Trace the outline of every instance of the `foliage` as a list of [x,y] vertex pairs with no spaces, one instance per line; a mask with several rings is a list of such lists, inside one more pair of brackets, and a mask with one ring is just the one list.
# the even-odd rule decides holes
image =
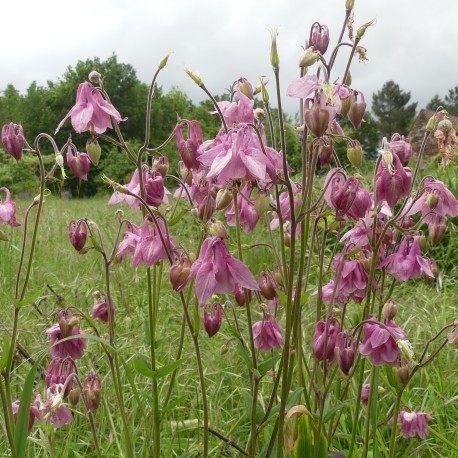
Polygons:
[[447,110],[449,114],[454,116],[458,116],[458,85],[449,90],[444,99],[441,99],[437,93],[430,101],[426,107],[431,110],[436,110],[440,106]]
[[408,105],[411,97],[410,92],[403,91],[394,81],[391,80],[386,82],[380,90],[373,95],[372,108],[375,115],[378,128],[382,136],[389,138],[395,133],[403,134],[408,132],[416,112],[417,103],[415,102]]

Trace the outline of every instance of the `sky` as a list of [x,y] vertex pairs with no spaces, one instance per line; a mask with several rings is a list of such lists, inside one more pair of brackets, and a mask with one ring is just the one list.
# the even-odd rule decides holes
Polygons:
[[[332,47],[337,40],[345,15],[345,0],[233,0],[225,2],[218,0],[99,0],[95,1],[43,0],[16,0],[7,8],[2,8],[2,24],[0,28],[0,92],[10,83],[23,93],[33,81],[45,87],[47,80],[57,81],[69,65],[73,66],[80,60],[97,57],[104,60],[115,52],[119,62],[133,65],[140,80],[148,83],[162,58],[169,52],[173,53],[166,68],[157,81],[166,91],[175,85],[185,91],[194,102],[204,99],[204,95],[185,73],[184,66],[199,73],[211,93],[220,94],[241,75],[257,85],[261,74],[273,79],[270,63],[270,30],[277,28],[280,65],[281,92],[285,95],[288,84],[299,76],[298,60],[311,25],[315,20],[329,27]],[[362,24],[376,18],[376,25],[368,29],[360,44],[366,48],[368,61],[360,64],[356,58],[352,65],[352,87],[362,92],[370,106],[373,93],[381,89],[385,82],[392,79],[404,90],[411,92],[412,101],[418,102],[418,108],[423,108],[436,93],[443,97],[451,87],[458,86],[458,26],[458,0],[355,0],[355,30]],[[331,76],[331,81],[342,76],[350,48],[343,48]],[[297,109],[297,100],[284,98],[285,110],[293,114]]]

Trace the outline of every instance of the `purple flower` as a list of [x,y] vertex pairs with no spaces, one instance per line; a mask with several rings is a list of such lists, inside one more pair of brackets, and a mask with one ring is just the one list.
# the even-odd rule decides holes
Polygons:
[[168,259],[167,252],[162,241],[163,238],[169,252],[171,252],[175,249],[176,243],[172,237],[171,238],[163,220],[158,218],[156,220],[159,230],[157,228],[150,215],[146,215],[143,221],[140,240],[137,242],[133,258],[133,267],[136,267],[142,263],[149,267],[150,267],[158,261]]
[[339,332],[336,337],[335,354],[337,362],[340,368],[345,375],[349,375],[348,374],[354,362],[356,352],[356,348],[355,343],[351,335],[346,332]]
[[137,245],[141,239],[141,230],[138,226],[134,224],[129,222],[127,226],[126,230],[124,234],[124,239],[120,243],[116,255],[120,263],[126,253],[131,256],[133,256],[135,252]]
[[96,302],[93,307],[91,314],[93,318],[97,318],[104,323],[108,323],[111,315],[111,321],[114,321],[115,315],[115,309],[112,298],[106,295],[103,291],[97,291]]
[[70,145],[67,150],[67,154],[66,156],[67,162],[73,174],[81,180],[88,181],[88,174],[90,167],[90,161],[89,157],[87,153],[81,153],[75,150],[77,155],[74,154],[74,148]]
[[[228,126],[229,127],[234,124],[243,123],[254,123],[254,100],[249,98],[249,97],[239,90],[237,92],[239,98],[238,102],[232,102],[224,101],[218,102],[218,107],[219,107]],[[215,110],[213,114],[217,113]]]
[[[369,359],[373,365],[378,366],[385,364],[391,364],[398,360],[400,355],[398,346],[395,340],[390,333],[383,327],[379,323],[375,318],[371,317],[369,323],[365,323],[363,339],[359,347],[360,352],[363,357],[369,357]],[[386,326],[397,339],[406,340],[407,336],[405,334],[393,321],[387,321]]]
[[[252,190],[250,186],[246,186],[239,194],[237,197],[237,201],[239,213],[240,223],[243,230],[248,233],[254,230],[259,219],[259,217],[254,205],[254,199],[250,197]],[[232,203],[228,210],[226,211],[227,225],[233,227],[236,225],[236,220],[234,204]]]
[[[29,413],[28,434],[30,434],[32,430],[34,422],[36,418],[40,419],[41,417],[40,413],[36,405],[32,403],[30,407]],[[15,422],[16,424],[20,406],[20,400],[17,400],[12,403],[12,409],[14,424]]]
[[365,405],[369,404],[368,403],[370,394],[371,386],[370,384],[363,384],[361,392],[361,403]]
[[328,27],[324,25],[320,25],[316,24],[313,28],[310,43],[307,43],[306,48],[313,46],[314,50],[319,52],[323,55],[326,51],[328,47],[330,39],[329,35],[329,31]]
[[[48,388],[53,384],[60,384],[64,385],[68,377],[71,377],[73,373],[75,368],[75,364],[71,358],[66,358],[54,357],[51,361],[48,367],[46,375],[46,384]],[[70,393],[71,384],[69,383],[66,388],[64,395],[65,398]]]
[[17,227],[21,225],[16,221],[15,215],[16,213],[16,203],[11,200],[11,194],[8,188],[2,187],[0,190],[1,191],[5,192],[6,196],[5,202],[0,198],[0,224],[6,223],[13,227]]
[[334,358],[334,354],[337,335],[340,331],[340,326],[338,322],[335,318],[328,319],[328,326],[325,321],[320,321],[316,323],[315,330],[312,340],[312,349],[315,356],[319,361],[326,359],[330,360]]
[[[207,304],[204,308],[204,313],[203,322],[204,328],[208,335],[210,337],[214,336],[219,330],[221,326],[222,322],[222,309],[221,304],[217,303]],[[210,309],[210,314],[208,313],[208,309]]]
[[70,241],[76,251],[80,252],[83,249],[87,239],[87,229],[86,224],[83,220],[79,220],[76,224],[72,219],[69,224],[69,228],[68,229]]
[[424,272],[429,278],[434,278],[434,275],[431,270],[428,260],[422,257],[418,239],[410,236],[403,239],[397,252],[390,255],[377,267],[380,268],[387,266],[387,272],[393,275],[398,281],[407,281],[413,278],[418,278]]
[[[115,191],[109,200],[108,204],[112,205],[117,204],[123,201],[125,201],[131,208],[140,209],[140,204],[139,200],[132,196]],[[139,173],[137,168],[136,169],[129,183],[124,185],[132,194],[140,195]]]
[[252,329],[255,348],[265,352],[267,352],[277,348],[281,348],[284,344],[284,340],[282,332],[278,322],[272,314],[268,313],[264,313],[263,320],[253,324]]
[[2,127],[2,143],[6,151],[18,161],[20,161],[22,157],[22,153],[23,147],[25,140],[22,125],[18,124],[14,124],[12,123],[6,124]]
[[405,139],[405,137],[400,135],[396,133],[392,136],[389,144],[388,145],[390,151],[398,156],[403,166],[407,166],[410,159],[412,155],[412,147],[409,139]]
[[162,175],[157,171],[153,171],[146,167],[143,171],[143,181],[145,194],[144,199],[147,204],[155,207],[159,207],[164,200],[165,190],[163,179]]
[[43,404],[41,401],[40,410],[42,413],[42,418],[47,420],[47,422],[52,424],[56,429],[72,422],[73,418],[70,411],[63,403],[63,401],[65,386],[61,384],[52,384],[47,390],[47,400]]
[[422,412],[418,413],[412,412],[407,412],[403,409],[399,415],[398,420],[401,424],[401,433],[404,438],[407,438],[417,436],[424,440],[428,434],[428,421],[432,420],[432,416],[430,414]]
[[390,208],[394,208],[401,198],[406,196],[410,193],[411,179],[411,172],[409,168],[403,166],[400,160],[396,154],[388,152],[385,152],[382,160],[377,170],[375,178],[375,205],[379,204],[383,201],[387,202]]
[[236,284],[241,287],[257,291],[259,290],[258,284],[248,268],[243,262],[231,256],[225,244],[224,240],[218,237],[212,237],[206,239],[203,243],[199,258],[193,264],[191,268],[187,283],[194,278],[196,279],[195,286],[196,294],[200,305],[204,305],[213,293],[226,294],[234,291]]
[[78,133],[89,131],[94,131],[99,134],[105,132],[107,128],[112,128],[112,124],[111,117],[117,122],[124,121],[128,118],[123,119],[117,110],[106,100],[102,97],[101,92],[90,83],[86,82],[80,84],[77,91],[76,103],[58,125],[56,134],[70,116],[73,129]]
[[91,370],[85,380],[84,383],[82,392],[83,398],[87,407],[90,412],[95,412],[98,408],[100,404],[102,392],[101,386],[101,382],[100,378],[96,373]]
[[[190,170],[198,170],[200,166],[198,159],[198,149],[203,141],[203,137],[201,127],[199,122],[195,120],[193,121],[184,120],[179,123],[175,129],[175,134],[177,147],[184,164]],[[188,132],[188,139],[184,140],[182,129],[187,126]]]

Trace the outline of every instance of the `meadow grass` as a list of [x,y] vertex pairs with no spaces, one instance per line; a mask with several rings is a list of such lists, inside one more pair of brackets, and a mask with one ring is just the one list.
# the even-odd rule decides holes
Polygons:
[[[19,342],[34,358],[44,353],[43,367],[49,363],[49,345],[44,331],[56,321],[56,313],[60,307],[72,304],[90,313],[93,303],[92,291],[105,288],[102,258],[93,249],[81,256],[74,250],[68,239],[68,222],[85,216],[101,227],[105,245],[110,249],[117,233],[116,207],[106,205],[107,197],[79,200],[48,197],[44,207],[29,289],[30,294],[46,287],[45,297],[21,309]],[[115,345],[125,363],[121,374],[128,418],[137,456],[148,456],[152,434],[152,401],[150,380],[134,371],[132,361],[134,356],[149,354],[147,297],[145,269],[140,267],[134,271],[129,257],[111,269],[112,293],[116,306]],[[458,457],[458,380],[456,369],[456,348],[447,347],[425,370],[420,371],[403,394],[403,402],[418,411],[427,411],[433,414],[430,435],[425,441],[399,439],[398,457]],[[211,339],[202,330],[199,334],[207,384],[211,427],[245,448],[249,433],[250,397],[247,370],[228,325],[223,324],[221,331]],[[170,400],[162,410],[161,449],[163,457],[198,457],[202,439],[201,430],[202,411],[197,368],[191,339],[186,328],[182,357],[186,359],[173,382]],[[442,272],[440,282],[429,286],[420,280],[395,287],[393,298],[399,303],[399,313],[396,321],[403,326],[417,353],[421,352],[424,345],[440,328],[458,317],[456,269]],[[97,342],[89,342],[88,350],[77,366],[84,376],[91,367],[101,376],[103,388],[103,402],[94,416],[103,457],[123,457],[123,431],[106,360]],[[170,290],[167,265],[163,268],[157,325],[157,359],[160,366],[175,360],[183,322],[183,313],[178,297]],[[17,264],[20,255],[21,229],[10,229],[10,242],[0,242],[0,262],[1,336],[11,327],[13,311],[12,302]],[[95,457],[84,404],[80,403],[73,411],[74,423],[55,431],[53,440],[56,457]],[[178,242],[189,248],[195,246],[199,236],[199,225],[190,214],[170,231]],[[255,274],[269,267],[271,258],[268,248],[260,246],[244,251],[244,259]],[[47,432],[35,427],[29,439],[28,457],[49,457],[49,441]],[[304,345],[309,348],[315,321],[315,301],[311,297],[303,309]],[[336,408],[343,412],[337,436],[344,450],[351,432],[349,402]],[[18,354],[13,375],[16,398],[20,396],[20,388],[31,365]],[[212,435],[209,448],[211,457],[243,456]],[[392,410],[395,397],[382,370],[380,384],[385,388],[378,401],[387,407],[388,415]],[[266,376],[261,383],[258,412],[262,417],[273,382],[272,377]],[[269,243],[261,229],[244,236],[244,243]],[[388,444],[390,417],[380,419],[380,442]],[[170,375],[159,381],[160,399],[164,401],[171,382]],[[125,217],[139,224],[139,213],[122,204]],[[270,438],[272,427],[271,423],[260,433],[260,444],[266,443]],[[3,431],[0,436],[0,456],[8,456],[7,442]],[[236,305],[237,317],[242,328],[246,328],[245,313]],[[22,222],[27,203],[18,201],[18,220]],[[348,310],[348,317],[360,313],[360,305],[351,303]],[[200,323],[197,305],[192,301],[195,325]],[[44,381],[37,379],[37,389],[44,395]],[[261,320],[261,314],[255,311],[253,321]],[[107,325],[100,325],[100,333],[107,333]],[[361,432],[366,411],[361,411]],[[235,241],[231,238],[229,248],[235,250]],[[53,292],[63,298],[61,305]]]

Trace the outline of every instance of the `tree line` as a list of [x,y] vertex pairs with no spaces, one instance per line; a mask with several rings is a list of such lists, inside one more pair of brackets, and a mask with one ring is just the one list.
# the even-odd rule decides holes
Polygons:
[[[146,129],[144,116],[148,91],[148,85],[140,81],[133,66],[118,62],[116,54],[103,61],[97,58],[78,61],[74,67],[69,66],[58,82],[50,81],[43,88],[33,81],[24,95],[10,83],[0,95],[0,125],[13,121],[22,124],[27,137],[30,141],[40,132],[54,133],[59,122],[74,104],[76,89],[81,82],[86,81],[90,71],[95,70],[105,76],[104,83],[113,104],[123,116],[128,117],[128,122],[122,124],[123,135],[133,145],[141,143]],[[393,132],[407,133],[416,113],[417,103],[410,103],[410,92],[404,92],[394,81],[388,81],[379,92],[374,94],[372,106],[373,114],[367,112],[362,128],[356,133],[350,123],[343,123],[342,127],[351,136],[359,139],[367,157],[375,157],[381,137],[390,137]],[[169,136],[179,117],[183,119],[199,119],[205,139],[215,135],[220,125],[218,117],[208,112],[215,110],[208,99],[194,104],[185,93],[176,87],[166,92],[159,85],[155,89],[151,121],[151,145],[158,146]],[[105,188],[100,176],[104,173],[121,182],[128,181],[131,167],[126,158],[113,146],[102,144],[102,159],[98,167],[91,168],[91,181],[82,183],[72,176],[64,185],[75,195],[92,195]],[[9,186],[18,191],[34,188],[37,178],[29,172],[36,167],[35,160],[27,157],[22,163],[13,167],[14,160],[0,150],[0,174],[3,186]],[[436,94],[427,107],[442,105],[452,114],[458,114],[458,86],[449,91],[443,100]],[[287,146],[290,163],[295,169],[300,168],[300,147],[291,130],[287,130]],[[171,169],[176,168],[179,156],[173,141],[163,151],[171,160]],[[55,137],[58,144],[62,145],[72,133],[71,125],[68,121]],[[81,151],[85,151],[85,138],[73,134],[73,141]],[[344,143],[336,145],[339,155],[344,156],[346,147]],[[286,121],[292,125],[298,124],[297,114],[296,119],[286,116]],[[216,100],[228,100],[228,94],[216,96]],[[48,162],[53,162],[52,150],[49,150]],[[278,114],[273,110],[274,117]]]

